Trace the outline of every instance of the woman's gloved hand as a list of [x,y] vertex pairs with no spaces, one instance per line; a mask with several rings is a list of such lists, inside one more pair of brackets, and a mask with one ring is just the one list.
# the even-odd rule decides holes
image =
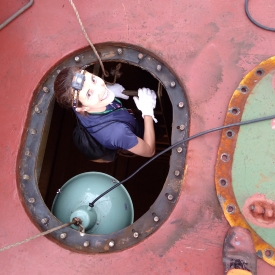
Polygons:
[[130,97],[122,93],[125,89],[123,86],[117,83],[116,83],[112,85],[110,85],[106,84],[106,87],[111,91],[114,93],[115,97],[125,99],[127,100]]
[[152,117],[155,122],[157,122],[157,120],[154,116],[154,112],[153,109],[155,108],[156,104],[156,95],[154,91],[149,89],[150,88],[141,88],[143,89],[138,89],[138,97],[133,97],[134,100],[137,107],[142,113],[142,115],[143,119],[145,115],[148,115]]

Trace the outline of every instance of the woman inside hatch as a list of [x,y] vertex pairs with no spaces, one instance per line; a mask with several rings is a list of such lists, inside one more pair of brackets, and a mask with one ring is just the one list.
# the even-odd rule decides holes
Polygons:
[[61,71],[56,78],[54,85],[55,94],[57,101],[62,107],[69,108],[73,108],[80,122],[99,143],[106,148],[114,150],[127,150],[134,154],[145,157],[152,157],[155,152],[155,140],[154,121],[157,122],[154,116],[154,109],[156,105],[156,96],[155,92],[147,88],[142,88],[138,90],[138,97],[133,97],[135,103],[137,107],[142,113],[144,124],[139,122],[136,118],[125,109],[117,98],[129,99],[130,98],[122,93],[124,89],[120,84],[106,85],[104,80],[86,71],[76,67],[70,67]]

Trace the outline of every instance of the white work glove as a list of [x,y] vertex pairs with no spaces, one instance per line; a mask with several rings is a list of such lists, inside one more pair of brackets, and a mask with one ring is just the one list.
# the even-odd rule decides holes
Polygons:
[[138,97],[133,97],[135,103],[137,107],[142,113],[142,115],[143,119],[145,115],[148,115],[152,117],[155,122],[157,122],[157,120],[154,116],[154,112],[153,109],[155,108],[156,104],[156,95],[154,91],[149,89],[150,88],[141,88],[143,89],[138,89]]
[[112,85],[110,85],[106,84],[107,89],[108,89],[114,93],[115,97],[125,99],[127,100],[130,97],[122,93],[125,89],[123,86],[117,83],[116,83]]

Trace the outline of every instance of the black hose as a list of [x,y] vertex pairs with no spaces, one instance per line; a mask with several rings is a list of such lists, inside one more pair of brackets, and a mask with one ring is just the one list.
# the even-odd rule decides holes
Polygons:
[[199,133],[192,136],[179,141],[164,150],[153,157],[139,168],[132,174],[127,178],[120,182],[119,182],[104,192],[100,195],[93,201],[89,204],[90,207],[94,207],[95,202],[108,193],[120,185],[124,183],[130,179],[146,166],[158,157],[166,152],[179,145],[182,143],[186,142],[193,139],[212,132],[221,130],[226,128],[244,125],[258,122],[275,118],[275,115],[271,115],[273,116],[268,116],[260,118],[244,121],[226,125],[210,129]]
[[247,16],[252,23],[261,28],[269,31],[275,31],[275,28],[271,28],[263,25],[254,20],[251,16],[248,9],[248,0],[245,0],[245,11],[247,15]]

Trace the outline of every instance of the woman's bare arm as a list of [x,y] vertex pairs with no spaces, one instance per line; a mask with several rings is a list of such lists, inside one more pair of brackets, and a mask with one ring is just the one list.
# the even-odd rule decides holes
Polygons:
[[153,123],[153,119],[151,116],[145,115],[144,118],[144,139],[142,139],[138,137],[138,144],[128,150],[129,151],[137,155],[139,155],[145,157],[152,157],[155,153],[155,135]]

